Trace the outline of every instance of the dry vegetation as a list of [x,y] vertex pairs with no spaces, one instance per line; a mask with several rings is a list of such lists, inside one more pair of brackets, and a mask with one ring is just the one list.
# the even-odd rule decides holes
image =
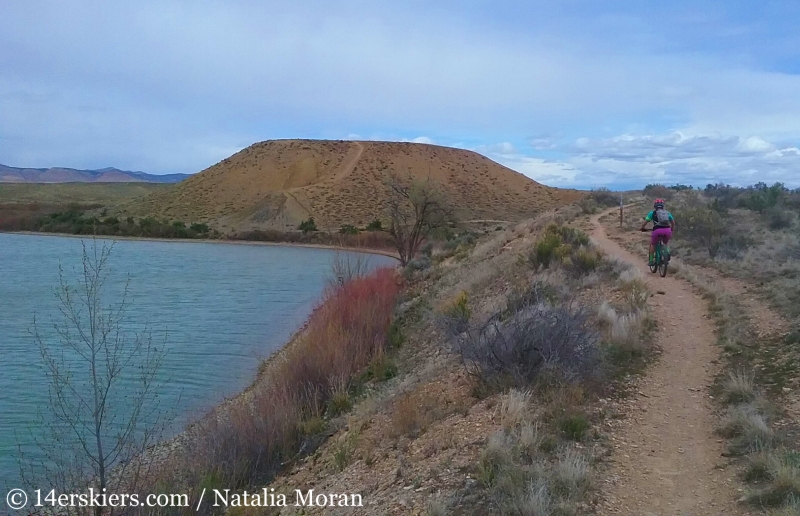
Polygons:
[[[251,490],[265,486],[292,495],[295,489],[362,494],[365,505],[353,513],[476,514],[580,514],[589,512],[597,495],[594,486],[595,466],[608,452],[603,423],[608,397],[617,396],[631,374],[640,370],[651,353],[651,324],[641,279],[627,267],[598,255],[581,232],[562,224],[580,211],[570,208],[508,230],[462,236],[430,246],[403,271],[405,286],[396,301],[398,279],[390,270],[361,278],[358,265],[337,264],[331,294],[313,315],[305,332],[281,355],[270,361],[251,390],[197,429],[201,444],[189,448],[190,459],[172,478],[196,487],[225,486]],[[274,514],[280,509],[236,510],[233,514]],[[306,508],[306,514],[336,513],[335,509]],[[538,252],[552,254],[546,263],[530,259]]]
[[160,218],[206,222],[224,233],[272,229],[284,231],[296,229],[301,222],[313,216],[319,229],[337,231],[344,226],[363,227],[376,219],[387,221],[389,187],[385,184],[390,174],[411,174],[417,180],[430,179],[456,209],[459,220],[485,220],[518,221],[554,207],[579,199],[583,194],[543,186],[478,154],[464,150],[411,143],[290,140],[280,140],[257,143],[167,190],[121,207],[122,214],[138,217],[152,215]]
[[[800,462],[796,445],[799,432],[795,393],[800,381],[798,373],[798,292],[800,288],[800,230],[797,220],[800,197],[779,185],[769,186],[761,184],[744,190],[712,184],[702,192],[651,184],[644,200],[656,197],[668,198],[668,209],[676,216],[677,228],[672,246],[677,274],[698,287],[709,302],[710,311],[717,323],[717,334],[724,364],[712,393],[720,403],[719,435],[727,439],[727,455],[738,458],[743,481],[750,485],[741,501],[772,514],[800,514]],[[622,228],[615,229],[616,217],[606,220],[613,235],[644,256],[646,249],[644,240],[630,237],[645,210],[629,210]],[[778,313],[770,312],[767,303]]]

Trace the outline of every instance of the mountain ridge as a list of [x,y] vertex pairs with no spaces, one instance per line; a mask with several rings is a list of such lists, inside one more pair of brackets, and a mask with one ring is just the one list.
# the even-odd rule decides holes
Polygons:
[[77,169],[66,167],[32,168],[28,167],[16,167],[0,164],[0,183],[56,183],[79,182],[93,183],[98,182],[135,182],[158,183],[176,183],[188,178],[191,174],[167,174],[163,175],[151,174],[139,171],[125,171],[112,167],[107,167],[99,169]]

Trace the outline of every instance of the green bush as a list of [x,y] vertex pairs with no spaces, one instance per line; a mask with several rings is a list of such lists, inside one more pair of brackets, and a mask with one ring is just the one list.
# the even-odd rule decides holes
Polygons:
[[339,233],[341,234],[345,234],[354,235],[359,233],[359,232],[358,228],[351,224],[343,224],[340,228]]
[[557,234],[547,233],[544,237],[535,244],[533,249],[529,256],[529,261],[535,270],[540,267],[548,269],[557,256],[557,251],[562,244],[562,240]]
[[668,200],[672,198],[675,191],[662,184],[648,184],[643,190],[643,194],[647,197],[654,199],[659,198],[663,199]]
[[310,219],[305,220],[300,223],[298,228],[305,234],[311,232],[319,231],[318,230],[313,217],[308,218]]
[[708,208],[690,208],[680,212],[676,217],[680,222],[682,233],[689,240],[704,247],[708,252],[712,259],[716,257],[721,245],[727,229],[719,212]]
[[366,226],[366,231],[382,231],[383,229],[381,220],[377,219],[376,219],[372,221]]
[[559,422],[559,427],[567,438],[574,441],[581,441],[591,425],[587,418],[581,414],[576,414],[564,417]]

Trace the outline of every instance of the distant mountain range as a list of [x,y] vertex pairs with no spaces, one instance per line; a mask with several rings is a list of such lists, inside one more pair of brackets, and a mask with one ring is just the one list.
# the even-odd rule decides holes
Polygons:
[[0,183],[57,183],[80,182],[135,182],[158,183],[178,183],[189,177],[191,174],[172,174],[158,175],[135,171],[125,171],[114,168],[106,168],[94,170],[82,170],[58,167],[48,168],[22,168],[12,167],[0,164]]

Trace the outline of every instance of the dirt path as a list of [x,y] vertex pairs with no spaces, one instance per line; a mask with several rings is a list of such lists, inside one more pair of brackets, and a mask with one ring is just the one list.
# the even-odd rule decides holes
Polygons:
[[342,168],[334,177],[333,181],[338,182],[348,176],[355,168],[364,151],[364,146],[359,142],[353,142],[356,146],[358,150],[353,157],[344,164]]
[[669,277],[663,279],[649,273],[643,257],[633,255],[610,239],[599,221],[602,214],[592,217],[592,240],[609,255],[637,265],[643,272],[653,292],[664,292],[651,298],[653,313],[658,323],[658,340],[664,352],[640,383],[637,396],[627,404],[626,417],[615,431],[614,448],[606,486],[601,487],[605,499],[598,509],[598,514],[651,515],[727,515],[745,514],[735,501],[741,494],[736,492],[734,471],[724,471],[723,444],[713,433],[715,421],[707,391],[715,371],[713,363],[718,356],[713,325],[707,315],[707,304],[694,293],[690,285],[678,279]]

